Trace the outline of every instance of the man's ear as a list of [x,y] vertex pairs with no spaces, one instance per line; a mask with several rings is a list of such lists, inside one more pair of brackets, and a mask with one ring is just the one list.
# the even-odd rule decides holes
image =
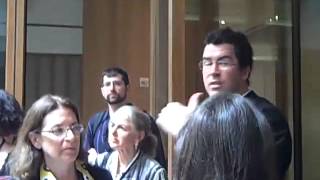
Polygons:
[[34,132],[29,132],[28,137],[32,144],[35,148],[39,149],[43,148],[41,146],[41,139],[40,135]]
[[106,99],[107,101],[108,95],[108,94],[104,88],[105,87],[101,87],[100,90],[101,90],[101,94],[105,101]]
[[103,87],[101,87],[100,90],[102,97],[105,98],[104,94]]
[[242,79],[245,80],[249,79],[252,69],[251,70],[250,66],[248,66],[246,67],[242,69],[241,68],[242,74]]

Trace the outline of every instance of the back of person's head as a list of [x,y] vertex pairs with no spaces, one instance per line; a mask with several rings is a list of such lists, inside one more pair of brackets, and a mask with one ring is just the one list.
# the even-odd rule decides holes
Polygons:
[[[181,143],[177,159],[176,174],[177,180],[210,180],[265,180],[270,179],[274,180],[269,169],[273,155],[272,151],[273,145],[272,137],[270,127],[261,114],[242,96],[231,94],[223,93],[210,97],[201,104],[192,114],[188,122],[180,133],[178,139]],[[270,160],[270,165],[267,159],[268,157]]]
[[204,43],[205,45],[212,44],[214,45],[229,44],[233,45],[235,53],[236,56],[239,62],[239,67],[242,69],[247,67],[251,67],[249,68],[252,69],[253,61],[253,51],[251,46],[246,35],[241,32],[233,31],[231,28],[227,27],[228,28],[223,28],[216,31],[210,32],[205,39]]
[[131,121],[137,131],[142,132],[144,132],[144,137],[139,143],[137,148],[146,154],[152,157],[154,157],[157,143],[157,140],[154,134],[152,134],[151,129],[151,120],[149,116],[137,107],[130,105],[125,105],[121,107],[114,113],[120,114],[130,121]]
[[22,179],[33,179],[38,177],[41,163],[43,163],[43,156],[42,151],[34,147],[31,142],[29,136],[30,133],[40,131],[43,125],[43,122],[46,115],[55,110],[62,107],[67,108],[73,111],[79,123],[79,115],[76,107],[69,99],[58,96],[52,95],[45,95],[33,103],[29,110],[28,110],[24,119],[17,138],[17,144],[9,160],[11,174],[15,177]]
[[23,117],[23,112],[19,104],[15,98],[15,97],[10,94],[4,90],[0,89],[0,136],[16,135],[22,123]]
[[128,75],[126,71],[118,67],[113,67],[105,69],[102,73],[102,80],[104,76],[110,77],[114,77],[119,75],[123,78],[122,79],[126,86],[129,85],[129,79]]

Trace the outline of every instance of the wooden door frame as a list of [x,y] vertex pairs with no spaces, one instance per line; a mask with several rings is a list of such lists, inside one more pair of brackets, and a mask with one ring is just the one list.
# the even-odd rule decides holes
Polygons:
[[158,44],[159,40],[158,38],[159,33],[158,29],[159,25],[158,17],[159,19],[159,0],[152,0],[150,3],[150,67],[149,65],[150,71],[150,76],[149,74],[150,80],[150,86],[149,90],[150,94],[149,99],[149,111],[154,117],[157,111],[156,108],[156,77],[156,61],[159,60],[158,57],[159,48]]
[[[168,5],[168,102],[176,101],[184,103],[186,102],[186,76],[185,69],[186,71],[185,52],[185,24],[184,20],[185,14],[185,0],[181,1],[169,0]],[[169,180],[173,180],[173,173],[174,151],[174,146],[175,142],[174,137],[168,135],[168,176]]]
[[24,75],[25,53],[25,26],[26,22],[25,18],[26,6],[26,0],[7,0],[7,26],[6,47],[6,51],[5,84],[5,89],[10,93],[14,95],[21,105],[23,104],[24,84]]
[[301,122],[302,114],[302,106],[301,83],[301,41],[300,32],[301,28],[300,23],[300,18],[301,12],[300,14],[301,2],[298,0],[293,0],[292,3],[292,59],[293,57],[292,64],[292,71],[293,77],[292,75],[293,89],[293,150],[294,180],[303,180],[303,167],[302,146],[302,120]]
[[[186,69],[185,58],[185,26],[184,22],[185,10],[185,0],[181,1],[167,0],[168,16],[168,27],[167,32],[168,36],[167,51],[168,54],[167,59],[167,65],[168,73],[166,77],[168,89],[167,87],[168,102],[177,101],[184,103],[186,102],[186,90],[185,73]],[[151,0],[151,6],[150,41],[151,48],[150,67],[150,111],[155,117],[159,109],[161,102],[157,102],[157,98],[159,95],[159,88],[163,87],[157,87],[159,81],[163,80],[161,75],[161,68],[157,67],[158,64],[164,61],[164,59],[160,59],[160,32],[160,26],[161,26],[159,18],[160,0]],[[169,180],[173,180],[173,171],[174,149],[174,138],[168,134],[167,141],[168,174]]]

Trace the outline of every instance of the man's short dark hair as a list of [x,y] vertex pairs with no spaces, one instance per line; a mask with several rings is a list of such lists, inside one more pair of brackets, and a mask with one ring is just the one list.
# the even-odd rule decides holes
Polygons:
[[122,79],[127,87],[128,84],[129,86],[129,80],[128,75],[126,71],[118,67],[113,67],[105,69],[102,73],[102,79],[105,76],[110,77],[114,77],[118,75],[121,75]]
[[249,66],[251,70],[252,69],[253,61],[253,51],[248,39],[244,33],[235,31],[228,27],[226,27],[213,32],[210,32],[205,39],[204,44],[206,45],[211,44],[216,45],[225,44],[225,43],[233,45],[234,47],[235,54],[239,62],[239,66],[241,69],[245,68]]

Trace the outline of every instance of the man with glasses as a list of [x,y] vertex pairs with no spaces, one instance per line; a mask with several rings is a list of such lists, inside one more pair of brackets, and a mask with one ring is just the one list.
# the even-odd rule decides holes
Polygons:
[[[229,28],[225,28],[217,31],[209,33],[205,40],[205,45],[202,59],[199,63],[200,68],[202,71],[203,81],[206,92],[210,96],[214,95],[220,92],[230,92],[240,94],[249,99],[262,113],[266,118],[272,128],[274,140],[276,145],[275,153],[276,153],[277,174],[280,178],[284,177],[291,161],[292,146],[291,137],[287,121],[279,109],[267,100],[257,95],[253,90],[249,89],[249,80],[252,69],[253,61],[253,53],[252,48],[246,36],[240,32],[236,32]],[[188,116],[200,102],[203,95],[203,93],[195,93],[189,100],[188,108],[178,103],[169,103],[161,112],[157,121],[158,124],[168,131],[176,135],[185,123]],[[175,119],[176,123],[171,119],[176,112],[185,112],[181,119]]]
[[[93,148],[98,153],[111,152],[112,150],[107,141],[108,137],[108,129],[109,119],[113,116],[114,112],[122,106],[130,103],[127,102],[127,94],[129,87],[129,78],[127,72],[122,69],[117,67],[112,67],[114,68],[109,68],[103,71],[102,76],[102,80],[101,93],[107,104],[107,107],[105,111],[96,113],[93,117],[90,118],[88,125],[87,132],[85,136],[84,147],[85,150],[88,151]],[[155,159],[164,167],[166,167],[166,164],[164,152],[162,145],[161,136],[159,130],[152,117],[148,115],[150,117],[151,129],[153,134],[156,135],[158,143],[156,150],[156,155]]]

